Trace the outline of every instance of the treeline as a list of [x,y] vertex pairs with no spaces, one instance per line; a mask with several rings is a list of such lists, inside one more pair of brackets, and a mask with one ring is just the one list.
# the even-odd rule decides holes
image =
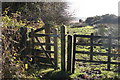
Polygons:
[[2,11],[3,13],[6,9],[7,7],[9,11],[8,11],[7,15],[10,16],[11,16],[11,13],[15,13],[16,11],[21,12],[21,16],[16,18],[19,20],[22,20],[20,19],[24,20],[37,22],[38,20],[42,20],[43,22],[47,24],[48,23],[60,25],[61,24],[65,24],[69,23],[69,22],[71,19],[71,15],[67,10],[69,6],[68,5],[66,2],[2,2]]

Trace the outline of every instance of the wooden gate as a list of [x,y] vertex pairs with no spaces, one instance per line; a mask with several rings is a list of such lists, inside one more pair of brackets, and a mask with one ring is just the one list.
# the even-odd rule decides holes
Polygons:
[[[33,55],[34,55],[36,60],[34,61],[38,61],[35,63],[39,63],[38,62],[45,65],[50,65],[54,67],[55,68],[59,67],[58,66],[58,56],[57,41],[57,37],[59,37],[59,35],[57,35],[57,30],[56,29],[52,29],[53,32],[48,34],[41,34],[39,33],[40,31],[45,29],[45,27],[35,30],[32,29],[30,33],[31,41],[30,40],[31,44],[32,51],[31,51]],[[49,41],[49,43],[47,42],[45,41]],[[51,48],[52,46],[52,50]],[[43,42],[44,41],[46,42]]]
[[[116,44],[113,44],[112,41],[117,40],[118,43],[119,38],[117,37],[111,37],[111,35],[107,36],[95,36],[92,34],[90,35],[74,35],[73,38],[72,40],[72,35],[71,37],[69,34],[68,39],[68,71],[71,71],[71,73],[74,73],[75,69],[75,62],[90,62],[94,63],[107,64],[107,70],[110,70],[110,65],[113,64],[120,65],[120,61],[113,62],[111,58],[114,57],[118,58],[119,56],[120,58],[120,56],[119,52],[115,53],[112,53],[113,48],[115,48],[119,49],[120,45]],[[107,48],[107,52],[96,52],[94,51],[94,47],[95,47],[97,46],[101,47],[106,46]],[[106,56],[107,58],[107,60],[105,61],[101,61],[97,60],[97,61],[92,58],[95,56],[99,56],[97,55],[102,56]],[[83,54],[87,54],[89,57],[87,60],[76,58],[77,54],[81,55]],[[80,51],[76,48],[79,46],[89,46],[89,51],[80,50]],[[100,39],[107,40],[107,43],[102,44],[98,43],[95,43],[95,40],[97,40]],[[89,39],[89,42],[85,43],[83,43],[79,41],[77,41],[78,39],[76,38],[82,39],[80,38],[85,39],[83,38]],[[72,41],[73,39],[73,47],[72,46]],[[73,53],[72,50],[72,48],[73,49]]]

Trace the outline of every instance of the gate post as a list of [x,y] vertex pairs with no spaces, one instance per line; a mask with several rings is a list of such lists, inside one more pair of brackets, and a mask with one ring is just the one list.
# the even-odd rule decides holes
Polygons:
[[73,47],[72,42],[72,36],[70,35],[68,35],[67,48],[67,69],[68,73],[70,73],[71,75],[72,71],[72,52],[73,50],[72,45]]
[[65,26],[61,26],[61,70],[64,71],[66,70],[65,61],[66,63],[65,58],[65,50],[66,46],[65,41],[66,41],[65,36]]
[[75,53],[76,49],[76,36],[74,34],[73,43],[73,58],[72,69],[72,73],[74,73],[75,69],[75,57],[76,51]]

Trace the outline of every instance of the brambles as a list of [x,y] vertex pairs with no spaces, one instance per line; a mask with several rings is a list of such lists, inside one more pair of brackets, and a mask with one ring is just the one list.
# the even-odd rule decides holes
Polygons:
[[24,78],[25,76],[24,71],[25,73],[24,59],[23,62],[20,58],[21,55],[17,53],[21,53],[19,52],[25,47],[19,47],[21,46],[20,42],[21,43],[22,36],[20,32],[19,28],[25,26],[25,22],[24,24],[21,20],[19,21],[18,22],[17,17],[21,15],[18,15],[18,13],[13,13],[14,16],[12,17],[7,16],[6,14],[7,14],[9,10],[7,9],[6,8],[5,12],[2,17],[3,24],[1,29],[2,37],[1,35],[2,39],[1,37],[2,43],[2,65],[3,63],[2,69],[3,67],[2,71],[3,75],[2,76],[3,80],[5,78],[7,79],[18,78],[16,79],[20,78]]

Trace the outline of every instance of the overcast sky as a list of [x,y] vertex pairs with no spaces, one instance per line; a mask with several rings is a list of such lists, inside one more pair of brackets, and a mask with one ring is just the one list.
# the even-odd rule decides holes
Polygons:
[[120,0],[68,0],[70,3],[70,12],[74,13],[75,15],[73,16],[78,17],[89,17],[99,15],[109,14],[107,13],[112,14],[118,15],[118,3]]

